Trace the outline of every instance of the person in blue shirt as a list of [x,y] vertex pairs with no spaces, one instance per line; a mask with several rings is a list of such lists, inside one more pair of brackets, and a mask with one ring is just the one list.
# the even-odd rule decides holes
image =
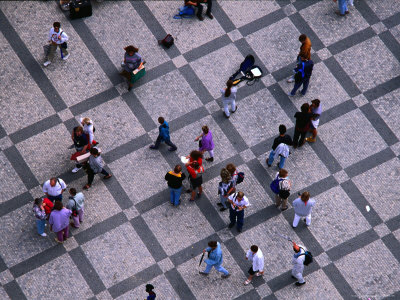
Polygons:
[[301,62],[299,62],[297,66],[294,71],[295,71],[295,82],[294,86],[292,90],[288,95],[291,96],[295,96],[297,90],[303,85],[303,90],[302,88],[301,93],[303,96],[306,94],[308,87],[310,78],[312,74],[314,64],[312,60],[308,60],[305,56],[301,56]]
[[213,267],[218,271],[222,273],[223,273],[222,278],[228,278],[230,275],[228,271],[221,266],[223,262],[223,257],[221,247],[219,242],[215,241],[210,241],[207,248],[203,250],[203,253],[208,252],[208,257],[205,261],[207,265],[205,270],[203,272],[199,270],[199,273],[205,276],[207,276]]
[[154,286],[150,284],[146,284],[146,291],[149,295],[148,297],[147,295],[147,300],[155,300],[156,298],[156,294],[157,293],[153,292]]
[[158,149],[161,142],[163,141],[168,145],[170,146],[169,151],[173,151],[177,150],[177,147],[171,142],[170,138],[169,129],[169,125],[165,120],[163,117],[160,117],[159,116],[158,121],[161,125],[159,127],[159,134],[155,143],[155,144],[150,146],[150,149]]

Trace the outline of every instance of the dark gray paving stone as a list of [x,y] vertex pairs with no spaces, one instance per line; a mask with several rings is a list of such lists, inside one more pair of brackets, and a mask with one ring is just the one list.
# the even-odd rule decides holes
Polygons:
[[368,7],[367,1],[363,0],[360,0],[355,6],[355,7],[360,13],[367,22],[371,25],[372,25],[379,22],[380,20],[379,18],[369,6]]
[[22,299],[27,299],[20,287],[14,279],[12,282],[10,282],[3,286],[4,289],[7,293],[11,300],[12,299],[19,299],[24,300]]
[[205,53],[211,53],[231,43],[230,37],[226,34],[224,35],[219,37],[213,40],[187,52],[183,55],[184,57],[189,63],[194,61],[204,56]]
[[256,289],[255,291],[254,289],[234,299],[237,300],[250,300],[261,299],[261,298],[256,291]]
[[351,47],[369,39],[370,38],[376,35],[372,28],[369,27],[361,31],[359,31],[352,35],[331,45],[327,47],[330,52],[331,52],[333,56]]
[[165,273],[165,275],[168,280],[174,289],[181,299],[195,299],[195,297],[190,289],[187,285],[178,271],[175,268]]
[[400,85],[400,75],[396,77],[391,79],[363,93],[366,98],[370,101],[372,101],[381,97],[393,91],[399,87]]
[[[310,39],[312,43],[312,50],[317,51],[325,47],[325,46],[318,36],[311,28],[306,21],[299,13],[292,14],[289,18],[300,32],[307,35]],[[297,1],[293,3],[293,4],[299,12],[302,9],[306,8],[311,5],[313,5],[319,1]],[[312,59],[315,63],[314,59],[314,55]]]
[[393,255],[397,260],[399,263],[400,261],[400,243],[393,234],[389,234],[389,235],[383,237],[382,240],[383,242]]
[[217,1],[215,1],[213,2],[212,13],[213,15],[217,20],[220,25],[225,31],[227,33],[237,28],[235,26],[233,23],[222,8],[221,7]]
[[116,88],[114,87],[111,88],[100,93],[87,99],[72,106],[70,108],[71,111],[75,116],[83,113],[91,109],[115,98],[119,96],[119,94]]
[[392,232],[400,228],[400,215],[397,216],[387,221],[386,224],[388,227]]
[[340,294],[344,299],[348,299],[353,298],[353,295],[357,295],[355,293],[349,284],[334,264],[331,264],[323,268],[323,270],[328,277],[335,286]]
[[226,227],[225,223],[220,216],[213,205],[210,202],[210,201],[204,193],[200,199],[196,198],[195,203],[199,208],[208,221],[209,223],[216,232]]
[[379,35],[380,39],[384,42],[385,46],[390,50],[395,57],[396,59],[400,60],[400,44],[392,34],[390,31],[385,31],[380,34]]
[[389,29],[394,27],[400,24],[400,12],[397,13],[383,20],[382,21],[383,24]]
[[[7,201],[0,204],[0,217],[5,215],[12,211],[16,210],[17,209],[34,200],[31,194],[27,191],[27,192],[21,194]],[[1,262],[0,265],[1,267]]]
[[267,27],[272,24],[277,22],[286,17],[286,16],[282,9],[279,9],[259,19],[245,25],[239,28],[240,33],[245,37],[263,28]]

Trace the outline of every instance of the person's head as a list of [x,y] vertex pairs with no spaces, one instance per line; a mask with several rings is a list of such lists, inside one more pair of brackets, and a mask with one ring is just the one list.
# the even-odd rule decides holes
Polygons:
[[202,128],[202,130],[204,134],[208,134],[209,130],[208,126],[206,125],[205,124]]
[[286,133],[286,129],[287,130],[285,125],[281,124],[279,127],[279,131],[280,135],[284,135]]
[[191,164],[194,170],[196,170],[200,168],[200,166],[198,162],[196,161]]
[[55,32],[59,32],[61,26],[60,22],[55,22],[54,21],[53,26]]
[[74,188],[70,188],[69,191],[70,195],[75,196],[77,193],[76,189]]
[[150,284],[146,284],[145,289],[146,287],[146,292],[148,292],[148,293],[153,291],[154,287],[154,286]]
[[224,168],[222,169],[221,170],[220,175],[223,183],[228,184],[231,179],[231,175],[229,171],[225,168]]
[[36,206],[40,206],[42,204],[43,200],[40,198],[36,198],[34,199],[34,203]]
[[309,109],[309,104],[307,103],[303,103],[305,104],[302,104],[301,108],[301,112],[304,113],[308,113]]
[[244,193],[240,191],[237,193],[236,200],[241,201],[243,199],[244,195]]
[[137,52],[140,50],[132,45],[130,45],[124,48],[124,50],[131,56],[132,56]]
[[55,186],[57,182],[57,178],[53,177],[51,178],[50,179],[50,184],[53,188]]
[[233,175],[234,174],[236,170],[236,166],[232,163],[229,163],[226,167],[226,168],[230,173],[232,177]]
[[54,205],[53,209],[56,210],[60,211],[63,207],[63,205],[62,201],[56,200],[54,204]]
[[312,106],[316,108],[319,107],[320,103],[320,100],[319,99],[315,99],[311,101],[312,105]]
[[203,157],[203,156],[202,152],[197,150],[193,150],[190,154],[190,158],[191,156],[192,160],[198,160],[198,159]]
[[300,247],[294,242],[292,242],[293,244],[293,248],[294,252],[298,253],[300,251]]
[[216,248],[217,246],[217,241],[210,241],[209,243],[208,241],[208,246],[212,248]]
[[83,127],[82,126],[78,126],[77,128],[76,126],[75,133],[77,136],[81,136],[83,133]]
[[164,118],[160,116],[158,119],[159,124],[163,124],[165,121],[165,119]]
[[300,199],[304,202],[307,202],[308,201],[310,197],[310,193],[306,191],[302,193],[300,198],[302,198]]
[[289,172],[285,169],[280,169],[279,172],[279,177],[283,178],[287,177],[288,173]]
[[181,165],[177,164],[179,165],[176,165],[174,169],[174,173],[178,173],[177,174],[181,172],[182,170],[182,169]]
[[258,250],[258,246],[256,245],[252,245],[250,248],[250,250],[254,253],[256,253]]
[[226,90],[225,91],[225,97],[229,97],[231,93],[231,89],[233,85],[233,81],[232,80],[228,80],[226,84],[227,86]]
[[86,117],[82,119],[82,124],[84,124],[88,125],[92,124],[92,122],[90,118]]
[[90,154],[94,156],[98,156],[99,154],[99,152],[97,148],[91,148],[90,150]]
[[307,35],[303,34],[302,33],[299,37],[299,41],[302,43],[304,43],[306,41],[307,37]]

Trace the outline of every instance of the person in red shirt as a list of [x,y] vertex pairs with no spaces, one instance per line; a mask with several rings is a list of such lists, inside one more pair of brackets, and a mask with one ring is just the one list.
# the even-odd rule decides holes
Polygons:
[[189,179],[191,188],[187,192],[191,193],[191,197],[190,201],[194,201],[195,199],[196,191],[197,187],[199,191],[197,195],[199,199],[200,198],[202,194],[202,184],[203,182],[202,175],[204,172],[204,167],[199,164],[199,162],[195,161],[196,162],[188,163],[187,162],[186,167],[189,174]]
[[45,212],[47,221],[49,218],[50,214],[53,209],[54,205],[52,201],[50,199],[46,198],[44,198],[43,201],[43,205]]

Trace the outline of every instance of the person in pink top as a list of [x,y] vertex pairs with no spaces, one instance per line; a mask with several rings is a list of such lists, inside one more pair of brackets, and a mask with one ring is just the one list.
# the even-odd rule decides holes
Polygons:
[[54,208],[50,215],[49,222],[50,226],[50,230],[56,233],[57,237],[55,238],[56,242],[61,243],[63,243],[69,236],[69,222],[70,216],[72,213],[72,211],[63,207],[63,205],[61,201],[55,201]]

